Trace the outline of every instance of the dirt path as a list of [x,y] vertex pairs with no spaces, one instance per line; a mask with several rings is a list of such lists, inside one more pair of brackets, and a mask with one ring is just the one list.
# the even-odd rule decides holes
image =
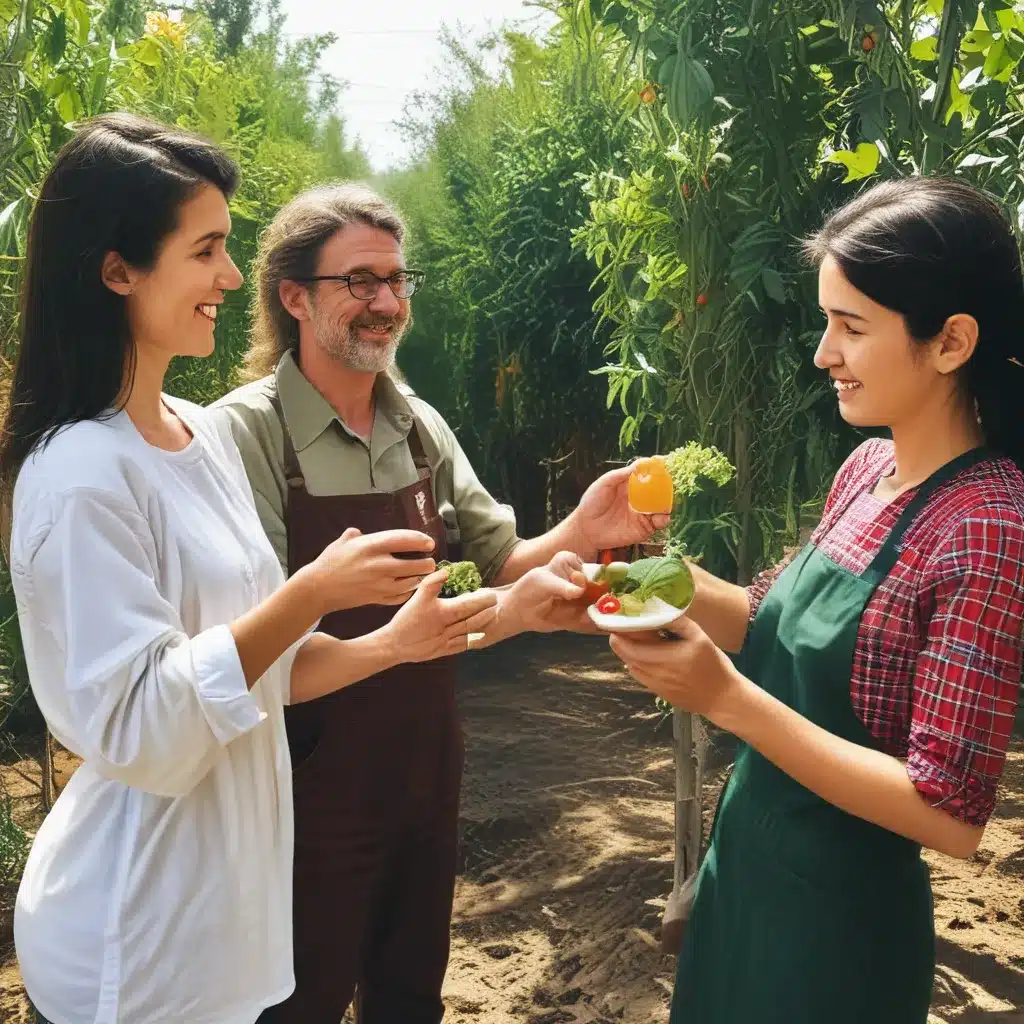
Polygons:
[[[657,712],[648,696],[624,677],[603,642],[589,637],[527,638],[470,656],[464,663],[461,701],[469,741],[463,805],[463,868],[458,885],[451,962],[446,989],[447,1024],[504,1024],[508,1022],[666,1024],[675,960],[658,952],[657,940],[662,903],[670,888],[673,797],[669,722]],[[978,855],[965,863],[930,854],[935,894],[939,961],[933,1013],[934,1024],[1024,1024],[1024,740],[1016,740],[998,810]],[[27,1024],[11,949],[0,975],[0,1021]],[[23,794],[21,814],[31,814],[29,786],[6,772],[11,790]],[[711,756],[719,767],[729,758],[724,739]]]

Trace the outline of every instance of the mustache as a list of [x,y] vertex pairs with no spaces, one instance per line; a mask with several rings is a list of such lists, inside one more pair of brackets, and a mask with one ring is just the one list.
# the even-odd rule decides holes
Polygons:
[[395,327],[400,326],[407,322],[408,317],[396,316],[392,317],[384,317],[362,318],[352,321],[352,325],[358,327],[375,327],[384,326]]

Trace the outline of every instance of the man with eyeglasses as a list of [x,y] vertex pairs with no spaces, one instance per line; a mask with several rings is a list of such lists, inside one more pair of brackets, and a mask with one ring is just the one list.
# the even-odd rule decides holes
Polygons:
[[[294,573],[350,527],[365,533],[398,528],[418,530],[434,538],[433,558],[474,561],[487,584],[504,587],[565,549],[593,561],[599,550],[639,543],[665,523],[630,512],[626,498],[629,467],[606,474],[591,486],[570,518],[542,537],[522,541],[511,509],[498,503],[482,486],[447,423],[399,379],[395,355],[411,319],[410,300],[425,274],[406,266],[402,247],[406,228],[396,210],[369,189],[351,184],[310,189],[283,208],[263,237],[256,265],[258,294],[246,367],[250,382],[214,404],[215,415],[225,415],[238,442],[263,524],[287,573]],[[355,995],[359,1024],[438,1024],[445,1012],[440,993],[448,960],[463,752],[452,659],[392,667],[361,683],[286,710],[295,806],[294,933],[295,992],[284,1003],[263,1012],[263,1024],[338,1024]],[[344,639],[373,634],[396,610],[372,605],[330,615],[318,627]]]

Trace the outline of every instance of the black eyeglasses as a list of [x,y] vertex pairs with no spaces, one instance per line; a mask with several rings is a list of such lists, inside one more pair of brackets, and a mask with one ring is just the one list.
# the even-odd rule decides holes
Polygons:
[[299,279],[294,279],[299,283],[310,283],[320,281],[340,281],[345,282],[352,296],[361,300],[370,300],[376,297],[382,284],[386,282],[396,297],[406,299],[412,296],[425,278],[425,272],[417,270],[401,270],[384,279],[369,271],[362,271],[346,275],[322,275]]

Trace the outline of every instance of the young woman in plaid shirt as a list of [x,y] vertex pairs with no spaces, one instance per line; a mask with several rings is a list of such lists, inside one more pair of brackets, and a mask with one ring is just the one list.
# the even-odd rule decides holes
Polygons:
[[682,639],[612,637],[612,646],[635,677],[674,704],[705,716],[744,742],[721,800],[680,957],[671,1024],[925,1024],[935,963],[930,882],[921,847],[965,858],[975,853],[993,807],[1019,700],[1024,612],[1024,436],[1018,395],[1024,382],[1024,285],[1014,234],[993,201],[956,180],[914,178],[875,186],[832,216],[805,247],[819,271],[819,302],[828,321],[814,363],[831,376],[844,420],[859,428],[888,428],[893,440],[868,440],[851,455],[834,480],[822,520],[806,549],[744,590],[695,569],[699,589],[689,614],[673,627]]

